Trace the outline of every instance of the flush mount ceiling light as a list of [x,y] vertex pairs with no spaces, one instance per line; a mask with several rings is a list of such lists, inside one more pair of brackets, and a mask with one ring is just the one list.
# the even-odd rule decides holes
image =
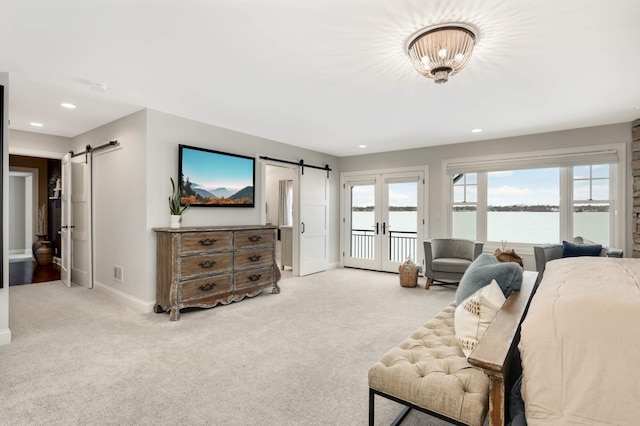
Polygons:
[[408,53],[415,68],[421,75],[433,79],[437,83],[444,83],[448,81],[449,76],[453,76],[462,70],[468,62],[476,42],[476,30],[465,24],[454,23],[429,27],[421,30],[409,39],[407,46]]

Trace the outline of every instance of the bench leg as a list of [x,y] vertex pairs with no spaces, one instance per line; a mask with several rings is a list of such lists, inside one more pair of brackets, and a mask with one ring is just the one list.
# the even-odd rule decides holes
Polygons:
[[374,392],[370,387],[369,392],[369,426],[373,426],[374,424],[374,400],[375,396]]
[[[370,387],[369,392],[369,426],[374,426],[374,415],[375,411],[374,408],[374,404],[375,392]],[[405,406],[400,414],[393,421],[390,426],[396,426],[400,425],[412,409],[413,408],[409,406]]]
[[407,406],[403,409],[403,410],[396,418],[391,424],[390,426],[396,426],[400,425],[412,409],[411,407]]

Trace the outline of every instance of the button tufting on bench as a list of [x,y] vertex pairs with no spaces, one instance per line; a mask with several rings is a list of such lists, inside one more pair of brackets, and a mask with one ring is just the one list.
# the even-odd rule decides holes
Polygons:
[[488,410],[489,379],[483,371],[470,365],[455,340],[454,319],[455,304],[451,304],[413,333],[410,338],[388,352],[369,370],[369,387],[376,390],[468,424],[482,426]]

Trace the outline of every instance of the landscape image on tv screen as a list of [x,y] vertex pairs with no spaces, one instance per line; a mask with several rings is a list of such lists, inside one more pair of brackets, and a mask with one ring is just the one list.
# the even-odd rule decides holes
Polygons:
[[190,203],[192,207],[254,207],[255,163],[255,158],[183,145],[179,145],[179,184],[181,192],[181,204]]

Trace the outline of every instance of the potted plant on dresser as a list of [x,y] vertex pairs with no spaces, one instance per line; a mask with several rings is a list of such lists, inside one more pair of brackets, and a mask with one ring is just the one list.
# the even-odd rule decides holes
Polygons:
[[170,226],[173,228],[180,228],[181,224],[181,215],[191,206],[188,202],[181,206],[181,195],[180,188],[175,185],[173,178],[170,178],[172,186],[172,194],[169,198],[170,214]]

